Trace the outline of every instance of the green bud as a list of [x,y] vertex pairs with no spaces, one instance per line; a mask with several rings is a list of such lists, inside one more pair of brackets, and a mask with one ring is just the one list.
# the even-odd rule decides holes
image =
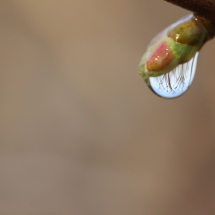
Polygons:
[[[207,20],[193,15],[189,15],[181,19],[177,22],[167,28],[155,37],[149,45],[146,52],[143,56],[140,63],[140,74],[143,78],[148,86],[155,91],[156,86],[152,86],[152,83],[156,83],[155,78],[157,81],[157,87],[160,88],[160,87],[164,90],[157,91],[156,94],[165,97],[171,98],[176,97],[184,93],[188,88],[191,83],[195,73],[196,65],[197,61],[198,53],[205,42],[212,38],[215,33],[215,27],[212,23]],[[180,67],[179,71],[177,67]],[[185,80],[186,78],[191,80]]]

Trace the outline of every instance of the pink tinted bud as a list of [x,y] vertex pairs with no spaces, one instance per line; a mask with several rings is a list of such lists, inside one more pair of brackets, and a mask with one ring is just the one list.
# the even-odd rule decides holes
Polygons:
[[172,52],[169,47],[167,42],[162,42],[156,49],[149,57],[146,63],[147,70],[151,72],[158,72],[165,68],[170,64],[174,57],[174,56]]

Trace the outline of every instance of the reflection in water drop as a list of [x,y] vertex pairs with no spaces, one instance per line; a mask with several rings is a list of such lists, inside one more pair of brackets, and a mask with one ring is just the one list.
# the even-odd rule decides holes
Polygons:
[[156,77],[149,77],[149,86],[152,90],[153,92],[159,96],[166,98],[174,98],[179,96],[186,92],[189,87],[192,83],[193,79],[195,75],[197,63],[199,52],[197,52],[193,58],[189,61],[176,67],[175,69],[170,72],[160,76]]

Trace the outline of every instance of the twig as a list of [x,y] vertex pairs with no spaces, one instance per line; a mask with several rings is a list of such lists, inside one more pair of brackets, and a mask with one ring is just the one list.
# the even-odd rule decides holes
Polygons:
[[191,11],[196,14],[205,18],[215,23],[215,0],[164,0],[166,1],[179,6],[186,9]]

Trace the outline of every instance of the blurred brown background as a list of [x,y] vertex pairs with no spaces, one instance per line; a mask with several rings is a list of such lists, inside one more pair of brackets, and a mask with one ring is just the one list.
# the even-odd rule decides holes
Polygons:
[[215,40],[207,43],[201,52],[196,76],[191,88],[186,94],[175,100],[160,99],[149,91],[138,73],[138,65],[148,43],[157,33],[189,12],[162,1],[138,0],[112,0],[106,1],[88,0],[40,0],[36,1],[18,0],[1,0],[0,5],[0,69],[0,148],[0,215],[176,215],[210,215],[215,214],[215,87],[215,59]]

